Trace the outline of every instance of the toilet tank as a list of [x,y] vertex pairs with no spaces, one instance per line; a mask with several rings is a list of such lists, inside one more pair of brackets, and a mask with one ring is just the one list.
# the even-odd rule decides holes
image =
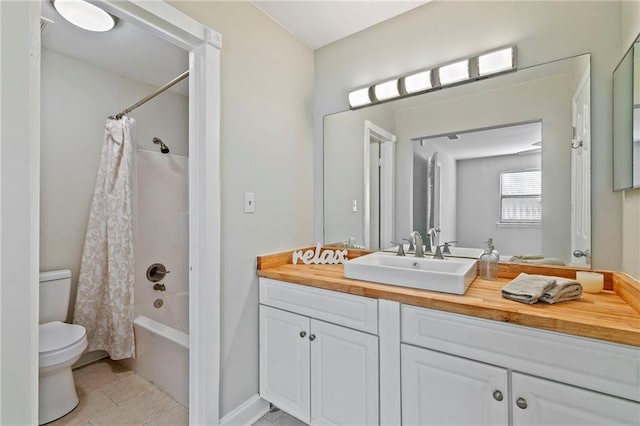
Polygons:
[[39,293],[40,297],[39,304],[39,324],[57,321],[65,322],[67,316],[71,287],[71,270],[55,270],[57,271],[40,272],[40,278]]

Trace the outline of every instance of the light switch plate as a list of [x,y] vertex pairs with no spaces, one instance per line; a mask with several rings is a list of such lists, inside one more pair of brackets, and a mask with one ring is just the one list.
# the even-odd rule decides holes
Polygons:
[[255,213],[255,193],[245,192],[244,195],[244,213]]
[[358,210],[357,204],[357,200],[353,199],[355,200],[352,200],[352,212],[356,213]]

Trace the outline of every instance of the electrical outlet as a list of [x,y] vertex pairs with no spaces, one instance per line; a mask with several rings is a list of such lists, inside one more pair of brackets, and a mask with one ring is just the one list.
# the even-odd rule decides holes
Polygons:
[[255,213],[255,193],[244,192],[244,213]]

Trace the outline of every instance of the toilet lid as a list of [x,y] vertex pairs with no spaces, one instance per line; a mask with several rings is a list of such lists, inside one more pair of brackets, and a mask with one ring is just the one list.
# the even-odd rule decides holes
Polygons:
[[69,324],[58,321],[51,322],[39,325],[39,354],[61,350],[76,343],[85,337],[86,331],[84,327],[79,325]]

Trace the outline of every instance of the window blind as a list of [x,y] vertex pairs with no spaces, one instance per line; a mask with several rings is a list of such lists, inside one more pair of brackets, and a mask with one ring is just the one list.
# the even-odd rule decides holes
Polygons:
[[529,170],[527,171],[505,172],[500,173],[500,216],[499,221],[502,223],[538,223],[542,221],[541,196],[541,170]]

